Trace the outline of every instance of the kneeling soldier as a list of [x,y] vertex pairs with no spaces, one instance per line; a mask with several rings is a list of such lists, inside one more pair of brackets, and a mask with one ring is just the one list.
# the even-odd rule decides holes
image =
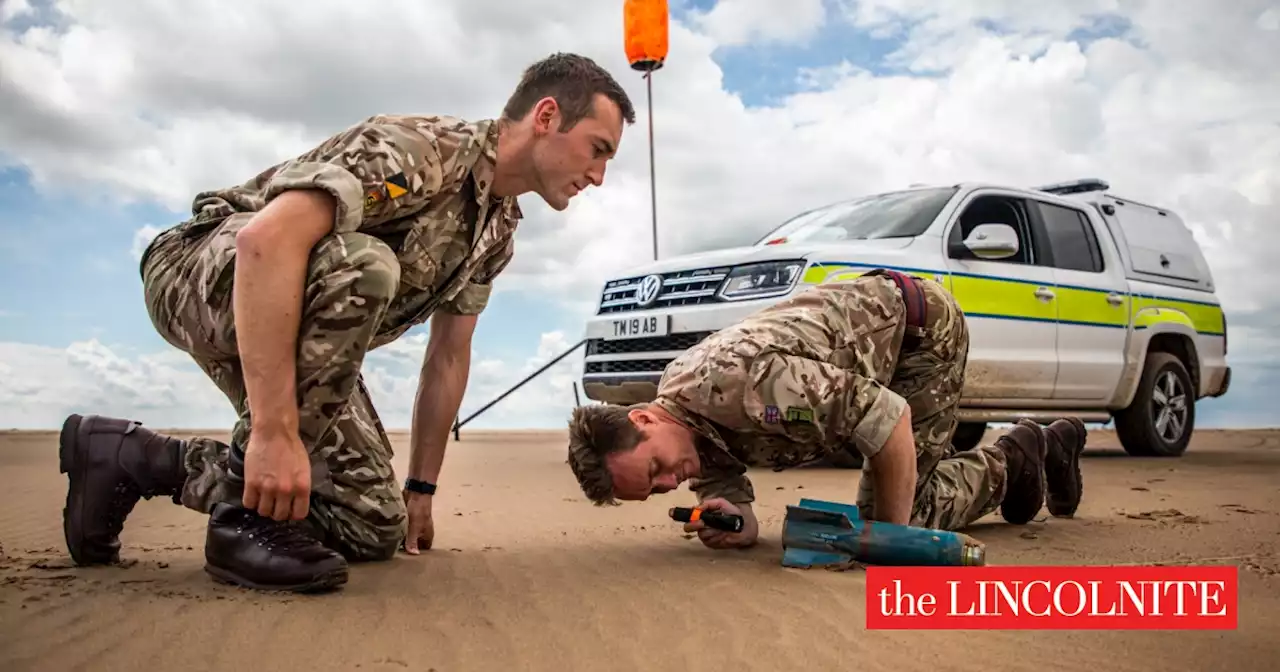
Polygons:
[[745,528],[736,535],[690,523],[709,547],[751,546],[759,532],[750,504],[755,497],[746,467],[789,468],[824,458],[839,451],[857,451],[865,460],[856,502],[867,519],[955,531],[999,508],[1007,522],[1024,525],[1046,504],[1054,516],[1073,516],[1082,494],[1078,462],[1087,434],[1078,418],[1057,420],[1046,428],[1025,419],[990,445],[956,453],[951,447],[970,343],[964,315],[952,295],[934,282],[879,268],[854,280],[821,285],[766,308],[706,338],[667,366],[654,402],[629,406],[589,406],[576,409],[570,422],[569,463],[584,493],[596,504],[647,499],[650,494],[668,492],[687,480],[703,508],[744,515]]

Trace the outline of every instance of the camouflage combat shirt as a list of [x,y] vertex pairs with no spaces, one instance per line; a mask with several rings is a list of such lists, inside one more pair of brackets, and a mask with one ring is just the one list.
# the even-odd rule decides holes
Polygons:
[[324,189],[337,199],[333,233],[361,232],[382,240],[394,251],[400,265],[400,287],[371,346],[386,345],[439,309],[458,314],[479,314],[488,303],[492,282],[513,257],[515,231],[522,215],[515,197],[492,197],[499,125],[493,120],[470,122],[447,116],[375,115],[331,137],[302,155],[271,167],[239,186],[200,193],[193,202],[193,218],[161,234],[152,242],[147,254],[164,252],[156,263],[184,264],[201,300],[224,304],[230,300],[236,233],[273,198],[293,188]]
[[718,496],[735,503],[754,502],[754,491],[745,471],[748,466],[782,469],[821,459],[834,451],[854,449],[869,458],[879,452],[908,403],[890,388],[905,330],[899,293],[891,278],[877,275],[820,285],[764,309],[707,337],[667,365],[654,402],[695,430],[703,473],[689,482],[699,501]]

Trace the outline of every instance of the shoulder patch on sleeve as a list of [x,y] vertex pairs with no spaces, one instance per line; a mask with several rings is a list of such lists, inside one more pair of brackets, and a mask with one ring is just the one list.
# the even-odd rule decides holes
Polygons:
[[386,197],[386,188],[382,185],[378,185],[367,190],[364,195],[364,207],[366,211],[374,207]]
[[367,189],[364,195],[364,207],[366,211],[381,202],[397,199],[409,192],[407,177],[402,171],[386,178],[382,183]]
[[813,413],[812,409],[794,406],[789,406],[786,411],[785,416],[785,422],[813,422]]
[[775,424],[779,422],[780,418],[780,413],[778,407],[774,405],[768,405],[764,407],[763,422],[767,424]]
[[408,185],[407,180],[403,172],[398,173],[388,177],[385,181],[386,190],[389,198],[394,199],[408,192]]

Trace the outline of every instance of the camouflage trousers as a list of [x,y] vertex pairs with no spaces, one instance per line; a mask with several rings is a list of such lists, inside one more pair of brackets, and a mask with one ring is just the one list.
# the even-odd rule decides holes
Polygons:
[[[964,382],[970,337],[962,311],[952,295],[934,282],[922,282],[926,305],[925,330],[913,344],[908,333],[889,388],[903,397],[909,405],[916,448],[917,483],[910,524],[933,529],[958,530],[997,509],[1005,495],[1006,463],[1003,452],[994,446],[981,446],[961,452],[952,451],[951,440],[957,426],[956,413]],[[869,461],[865,461],[856,503],[866,517],[874,516],[874,491]]]
[[[398,286],[399,268],[395,255],[386,244],[364,233],[327,235],[313,250],[306,273],[296,359],[300,439],[310,453],[312,489],[307,524],[330,546],[352,560],[378,560],[393,557],[407,529],[406,509],[392,467],[393,450],[361,377],[361,364]],[[229,400],[238,415],[230,443],[242,451],[247,444],[252,425],[237,347],[230,291],[208,291],[209,259],[225,259],[226,246],[234,246],[234,237],[215,231],[194,246],[179,246],[177,232],[165,232],[155,242],[142,268],[146,306],[155,327],[166,341],[190,355]],[[207,514],[218,501],[241,506],[242,486],[227,464],[231,446],[207,437],[190,441],[185,461],[188,475],[180,500],[187,507]]]

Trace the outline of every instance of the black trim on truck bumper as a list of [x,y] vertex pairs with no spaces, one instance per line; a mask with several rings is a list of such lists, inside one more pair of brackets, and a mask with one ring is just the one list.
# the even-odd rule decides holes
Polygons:
[[714,333],[710,331],[697,331],[695,332],[680,332],[664,336],[613,340],[597,339],[587,339],[587,353],[588,356],[602,355],[642,353],[658,353],[687,350]]
[[1209,396],[1215,398],[1225,395],[1229,388],[1231,380],[1231,367],[1229,366],[1225,368],[1223,377],[1218,389]]
[[622,376],[637,374],[651,374],[660,377],[665,368],[672,360],[671,358],[659,358],[638,360],[634,359],[619,360],[587,361],[584,368],[584,374],[597,374],[597,380],[599,374],[614,374]]

